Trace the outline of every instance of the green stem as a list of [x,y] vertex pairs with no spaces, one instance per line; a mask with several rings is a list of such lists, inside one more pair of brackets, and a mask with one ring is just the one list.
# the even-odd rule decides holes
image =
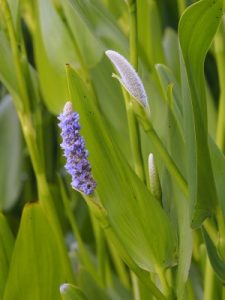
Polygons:
[[156,132],[152,126],[151,129],[146,131],[147,134],[150,138],[156,149],[156,150],[161,157],[165,164],[168,170],[173,177],[176,181],[180,187],[182,191],[187,198],[188,194],[188,189],[187,184],[183,176],[178,169],[175,164],[171,157],[165,148]]
[[186,7],[186,1],[184,0],[178,0],[178,5],[179,15],[181,16]]
[[[79,254],[81,258],[82,262],[87,270],[96,278],[96,271],[94,266],[86,249],[83,241],[75,218],[72,209],[70,202],[67,196],[61,179],[58,176],[59,182],[60,190],[65,210],[68,219],[75,238],[78,244]],[[101,280],[97,278],[99,283],[100,281]]]
[[225,141],[225,122],[224,118],[225,114],[225,88],[224,84],[225,80],[225,43],[224,38],[225,28],[224,21],[222,21],[222,22],[217,33],[215,37],[215,56],[217,64],[219,80],[220,88],[219,110],[218,113],[217,129],[216,136],[216,142],[219,148],[223,151],[224,151]]
[[138,300],[142,299],[140,297],[139,285],[138,278],[135,273],[131,271],[130,274],[131,274],[131,278],[133,291],[134,300]]
[[[125,101],[127,116],[131,149],[135,172],[142,181],[145,181],[145,174],[144,170],[143,163],[141,148],[141,142],[140,137],[139,126],[134,113],[132,107],[129,94],[123,89],[123,93]],[[137,71],[138,67],[138,58],[137,23],[137,10],[136,0],[128,0],[128,6],[130,22],[130,38],[129,36],[130,44],[130,61],[133,66]]]
[[93,228],[95,236],[97,252],[98,264],[98,270],[101,280],[104,287],[106,283],[106,265],[108,264],[108,260],[106,248],[106,243],[105,239],[104,232],[98,221],[96,219],[91,210],[90,209],[90,214],[93,226]]
[[132,106],[132,103],[129,98],[130,97],[123,87],[123,93],[125,101],[127,115],[128,123],[128,127],[131,146],[131,149],[135,172],[139,178],[143,181],[145,181],[145,174],[143,166],[143,159],[141,153],[141,143],[138,122],[134,114]]
[[208,257],[206,257],[206,267],[205,271],[204,286],[204,296],[203,300],[210,300],[214,299],[214,290],[215,280],[215,276],[214,272],[212,268]]
[[164,293],[168,300],[170,294],[170,290],[167,280],[165,272],[166,271],[161,268],[156,268],[156,271],[159,277],[163,293]]
[[128,289],[130,288],[129,280],[127,272],[125,266],[123,262],[118,254],[117,250],[114,245],[113,245],[109,239],[107,239],[109,247],[110,252],[112,257],[113,263],[114,261],[115,268],[117,272],[122,284]]
[[19,50],[19,46],[17,40],[12,18],[9,6],[6,0],[2,0],[2,5],[4,17],[9,35],[10,42],[13,56],[14,60],[16,77],[17,79],[19,92],[20,100],[21,98],[23,102],[15,100],[18,98],[13,99],[16,101],[15,103],[17,110],[22,111],[29,111],[29,98],[27,92],[26,83],[23,74],[20,55]]
[[128,6],[130,22],[130,38],[129,36],[130,42],[130,61],[133,66],[137,71],[138,69],[138,44],[137,25],[137,7],[136,0],[130,0],[132,1],[128,1]]

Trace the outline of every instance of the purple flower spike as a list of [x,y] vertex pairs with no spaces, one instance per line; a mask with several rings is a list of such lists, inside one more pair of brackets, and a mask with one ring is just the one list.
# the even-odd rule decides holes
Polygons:
[[61,134],[63,141],[61,147],[64,151],[64,155],[67,160],[65,167],[67,171],[71,176],[72,180],[71,184],[73,188],[82,192],[87,195],[89,195],[93,193],[96,187],[96,183],[92,176],[90,164],[88,160],[88,152],[85,148],[85,142],[83,138],[80,134],[79,114],[73,111],[72,104],[71,102],[67,102],[64,107],[63,113],[58,116],[59,121],[59,126],[61,129]]

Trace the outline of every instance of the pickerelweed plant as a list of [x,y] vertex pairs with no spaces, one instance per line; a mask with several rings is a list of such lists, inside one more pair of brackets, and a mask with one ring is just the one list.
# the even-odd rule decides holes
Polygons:
[[225,119],[225,28],[223,0],[178,1],[170,0],[91,0],[0,0],[0,135],[1,139],[0,156],[0,299],[5,300],[119,300],[164,300],[168,299],[189,300],[225,300]]

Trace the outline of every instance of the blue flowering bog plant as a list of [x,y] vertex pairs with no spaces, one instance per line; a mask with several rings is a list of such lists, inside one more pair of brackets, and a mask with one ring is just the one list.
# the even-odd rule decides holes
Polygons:
[[225,33],[224,0],[60,0],[0,0],[0,236],[0,300],[225,300],[225,74]]
[[58,119],[60,120],[59,126],[62,130],[61,134],[63,141],[61,144],[61,146],[64,151],[64,155],[67,161],[65,167],[67,171],[72,177],[71,184],[73,188],[84,193],[84,194],[89,195],[93,193],[95,189],[96,184],[91,173],[91,168],[90,164],[88,160],[88,152],[85,148],[85,142],[83,138],[80,134],[80,130],[79,117],[78,113],[73,111],[71,102],[67,102],[64,107],[63,113],[59,115]]

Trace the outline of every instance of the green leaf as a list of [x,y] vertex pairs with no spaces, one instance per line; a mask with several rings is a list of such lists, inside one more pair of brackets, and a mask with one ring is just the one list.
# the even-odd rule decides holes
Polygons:
[[[80,288],[77,287],[73,285],[69,284],[63,284],[62,286],[61,284],[60,290],[61,296],[63,300],[87,300],[87,298]],[[92,295],[93,297],[93,294]]]
[[10,96],[6,96],[0,103],[0,138],[1,142],[0,153],[0,188],[1,192],[0,205],[0,210],[9,210],[16,202],[18,200],[22,182],[21,174],[22,164],[22,140],[20,127],[18,119]]
[[38,0],[36,6],[36,31],[34,37],[34,47],[35,57],[39,74],[40,84],[46,105],[51,112],[57,114],[58,114],[67,95],[67,88],[64,68],[65,64],[69,63],[75,67],[76,69],[79,68],[79,64],[73,42],[63,22],[60,18],[53,6],[50,0]]
[[8,275],[11,258],[11,257],[13,250],[14,242],[14,238],[11,231],[5,218],[1,213],[0,216],[0,270],[1,268],[0,277],[0,299],[2,299]]
[[66,0],[69,4],[70,8],[76,11],[79,16],[83,21],[86,25],[92,35],[97,39],[103,50],[110,49],[115,49],[121,53],[125,53],[128,49],[128,42],[125,36],[121,31],[112,16],[104,7],[99,0],[92,1],[90,0],[82,1],[84,0]]
[[221,151],[219,149],[215,143],[210,137],[209,140],[209,146],[212,163],[213,170],[216,185],[219,203],[225,217],[225,184],[224,186],[225,178],[225,157]]
[[206,99],[204,75],[204,60],[213,38],[219,25],[222,14],[222,0],[202,0],[190,6],[182,16],[179,25],[179,38],[181,47],[182,85],[185,136],[187,141],[188,164],[188,179],[190,198],[192,225],[194,227],[200,226],[204,219],[213,213],[217,200],[215,185],[212,170],[208,146],[207,115]]
[[100,300],[98,299],[110,300],[110,298],[107,294],[107,291],[98,285],[94,278],[83,268],[79,271],[78,278],[77,280],[81,289],[84,291],[87,297],[87,299]]
[[4,300],[15,300],[19,299],[24,300],[38,300],[42,299],[55,300],[61,299],[59,289],[60,285],[67,280],[64,270],[63,262],[61,258],[58,243],[55,236],[55,233],[48,220],[41,206],[37,203],[35,203],[26,205],[24,209],[21,222],[12,257],[9,274],[4,296]]
[[140,47],[140,52],[143,59],[148,67],[148,68],[152,68],[156,63],[164,63],[164,56],[162,44],[162,30],[160,17],[156,1],[155,0],[145,1],[141,0],[137,0],[137,10],[138,18],[137,16],[138,24],[138,36]]
[[[83,14],[78,12],[82,9],[78,3],[78,1],[62,0],[61,3],[64,10],[67,22],[72,34],[74,40],[77,45],[78,46],[86,66],[89,68],[95,66],[100,60],[104,52],[104,48],[100,41],[98,40],[94,31],[87,25],[88,19],[88,14],[85,9]],[[85,5],[83,0],[81,5]],[[88,53],[86,52],[89,48]]]
[[207,233],[203,228],[202,230],[203,234],[207,250],[208,256],[209,256],[210,262],[216,274],[222,282],[225,282],[225,264],[220,258],[217,252],[217,250]]
[[163,45],[166,61],[166,62],[168,66],[173,72],[177,80],[181,79],[180,78],[180,69],[179,60],[177,59],[179,56],[179,46],[177,33],[171,28],[167,28],[165,32],[165,34],[163,38]]
[[[188,203],[177,186],[171,180],[166,173],[164,176],[162,181],[163,185],[165,207],[170,211],[171,219],[175,221],[177,229],[179,246],[178,249],[178,263],[176,275],[176,291],[178,299],[183,299],[186,284],[188,277],[191,262],[192,248],[192,231],[190,227],[189,216],[189,207]],[[172,157],[181,170],[186,174],[186,166],[185,155],[180,155],[180,153],[185,154],[185,148],[181,109],[180,96],[180,88],[170,69],[163,65],[158,64],[156,68],[164,94],[165,100],[166,98],[168,120],[167,139],[168,148]]]
[[9,42],[4,32],[0,30],[0,79],[4,84],[13,96],[17,94],[18,93],[18,89],[15,71],[15,69],[13,65],[13,60],[12,53]]
[[101,110],[104,115],[110,126],[110,130],[115,140],[123,153],[127,159],[127,161],[131,161],[130,145],[129,140],[128,132],[127,119],[124,101],[120,86],[118,84],[115,79],[110,76],[113,71],[112,65],[105,56],[101,61],[96,67],[92,69],[91,73]]
[[176,239],[174,231],[167,216],[156,200],[152,196],[145,186],[133,172],[118,149],[110,138],[110,132],[106,131],[104,121],[100,116],[98,112],[93,106],[92,100],[86,88],[74,71],[70,69],[68,78],[71,95],[74,105],[74,109],[79,112],[82,126],[82,134],[84,135],[90,155],[90,158],[94,176],[98,184],[97,189],[102,202],[108,213],[108,217],[113,228],[122,244],[138,266],[146,270],[153,270],[155,264],[159,267],[164,267],[172,264],[174,260],[174,256],[176,249]]

